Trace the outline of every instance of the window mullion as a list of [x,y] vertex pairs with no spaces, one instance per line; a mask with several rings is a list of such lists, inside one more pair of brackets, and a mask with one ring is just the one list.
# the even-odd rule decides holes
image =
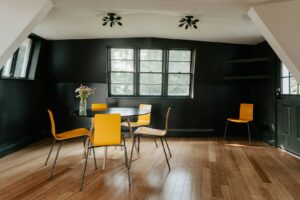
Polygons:
[[162,85],[162,96],[166,97],[167,96],[168,86],[168,51],[169,50],[165,49],[163,51],[163,76],[162,80],[163,78]]
[[135,88],[134,91],[134,96],[139,96],[139,92],[140,88],[139,86],[140,78],[139,61],[139,49],[135,49],[134,52],[135,52],[134,61],[134,88]]

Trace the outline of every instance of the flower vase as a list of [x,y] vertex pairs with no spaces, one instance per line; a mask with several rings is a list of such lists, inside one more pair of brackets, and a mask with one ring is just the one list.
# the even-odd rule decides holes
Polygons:
[[86,99],[82,99],[80,100],[79,109],[79,115],[84,116],[88,115],[87,114],[86,107],[87,109],[87,103]]

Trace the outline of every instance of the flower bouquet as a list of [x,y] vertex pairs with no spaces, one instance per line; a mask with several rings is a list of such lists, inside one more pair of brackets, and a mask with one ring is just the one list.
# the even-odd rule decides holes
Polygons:
[[80,98],[79,111],[79,115],[86,115],[87,100],[88,96],[91,96],[89,95],[94,94],[94,90],[96,89],[92,89],[87,86],[83,86],[81,83],[81,86],[76,89],[75,92],[76,93],[77,93],[79,94],[75,96],[78,98]]

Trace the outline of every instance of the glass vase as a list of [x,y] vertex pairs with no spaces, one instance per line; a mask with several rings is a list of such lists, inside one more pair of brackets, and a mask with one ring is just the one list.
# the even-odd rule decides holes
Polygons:
[[86,112],[87,107],[87,103],[86,99],[82,99],[80,100],[79,109],[79,115],[84,116],[88,115],[87,114],[87,110]]

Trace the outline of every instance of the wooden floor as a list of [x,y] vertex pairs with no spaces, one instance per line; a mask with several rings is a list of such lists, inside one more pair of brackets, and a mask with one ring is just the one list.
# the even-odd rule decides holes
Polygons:
[[[92,158],[89,159],[83,192],[79,191],[81,174],[83,166],[82,151],[82,141],[78,140],[71,141],[62,147],[58,160],[53,180],[49,182],[48,177],[53,160],[55,154],[51,155],[50,163],[45,168],[43,165],[50,146],[51,140],[45,140],[27,147],[0,160],[0,199],[6,200],[11,199],[94,199],[103,199],[107,200],[114,199],[181,199],[185,200],[194,199],[235,199],[239,200],[250,199],[277,199],[281,200],[292,199],[300,199],[300,160],[281,151],[262,143],[255,143],[250,147],[247,142],[233,141],[224,143],[220,140],[215,138],[205,139],[201,138],[197,139],[193,138],[189,139],[172,138],[169,143],[173,156],[170,160],[172,170],[169,174],[161,146],[156,148],[153,140],[146,139],[141,141],[141,151],[139,160],[135,154],[131,171],[133,182],[132,188],[128,188],[127,176],[124,163],[123,152],[118,148],[109,148],[106,170],[99,169],[95,171]],[[102,163],[103,149],[99,148],[96,153],[99,168]],[[131,146],[130,141],[126,145]]]

